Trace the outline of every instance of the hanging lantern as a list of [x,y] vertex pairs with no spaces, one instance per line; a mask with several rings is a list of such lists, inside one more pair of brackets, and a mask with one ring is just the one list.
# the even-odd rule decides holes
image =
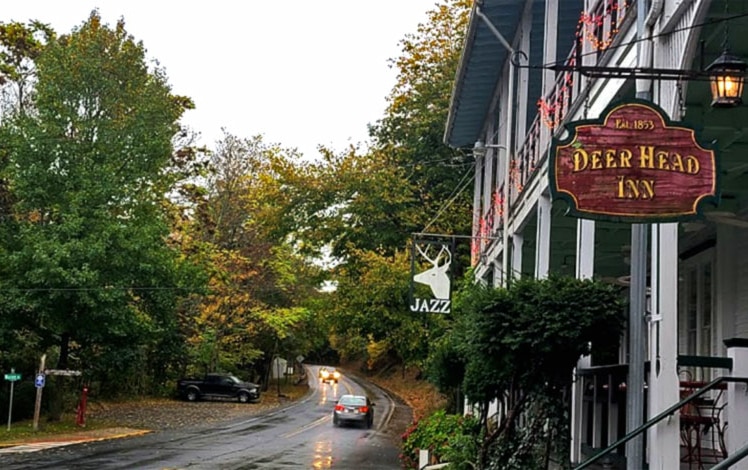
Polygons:
[[731,54],[726,48],[721,55],[711,64],[707,68],[711,85],[712,95],[712,107],[735,107],[742,104],[742,96],[747,64],[737,57]]

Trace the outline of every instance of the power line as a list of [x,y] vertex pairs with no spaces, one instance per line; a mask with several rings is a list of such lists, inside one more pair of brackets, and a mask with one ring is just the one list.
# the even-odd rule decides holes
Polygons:
[[464,174],[462,179],[458,183],[455,190],[454,195],[437,213],[431,221],[423,228],[421,232],[426,232],[431,225],[436,221],[445,210],[449,208],[452,204],[472,182],[472,179],[467,179],[467,177],[473,174],[476,166],[472,166],[473,171],[468,171]]
[[176,291],[201,292],[205,290],[204,288],[192,287],[165,286],[161,287],[155,286],[106,286],[104,287],[51,287],[7,288],[0,288],[0,292],[81,292],[104,291]]

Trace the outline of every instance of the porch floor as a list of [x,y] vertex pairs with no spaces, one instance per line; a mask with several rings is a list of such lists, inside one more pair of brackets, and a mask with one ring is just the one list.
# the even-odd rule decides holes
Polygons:
[[[678,470],[709,470],[718,464],[721,460],[717,460],[708,453],[713,451],[703,448],[704,456],[701,463],[695,461],[693,462],[685,462],[681,461]],[[626,470],[626,462],[625,457],[622,457],[616,454],[613,454],[613,458],[607,463],[596,462],[588,467],[587,468],[591,470]],[[687,451],[684,445],[681,448],[681,456],[684,460],[687,452]],[[649,470],[646,466],[642,470]]]

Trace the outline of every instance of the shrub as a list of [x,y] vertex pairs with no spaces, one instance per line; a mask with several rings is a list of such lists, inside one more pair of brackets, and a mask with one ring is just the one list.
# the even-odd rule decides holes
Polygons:
[[444,410],[440,410],[423,419],[412,423],[402,436],[403,442],[402,451],[400,458],[404,469],[418,469],[419,449],[428,449],[431,457],[438,463],[445,462],[451,463],[450,469],[465,470],[474,468],[473,462],[477,456],[479,444],[479,423],[474,417],[461,415],[447,414]]

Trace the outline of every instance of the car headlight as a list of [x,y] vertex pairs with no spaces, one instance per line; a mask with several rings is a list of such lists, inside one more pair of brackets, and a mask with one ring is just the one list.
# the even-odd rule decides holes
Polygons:
[[336,371],[336,372],[333,373],[334,378],[336,378],[336,379],[340,377],[340,373]]

